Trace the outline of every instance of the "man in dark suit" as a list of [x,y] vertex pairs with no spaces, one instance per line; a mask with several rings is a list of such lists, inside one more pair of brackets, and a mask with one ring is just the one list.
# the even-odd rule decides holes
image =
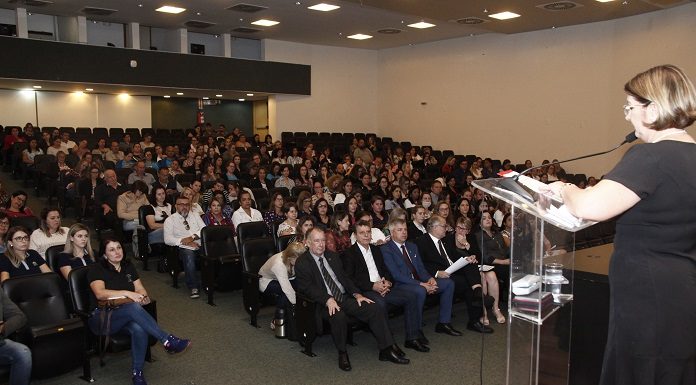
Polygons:
[[454,336],[461,336],[461,332],[454,329],[450,324],[454,289],[454,282],[448,278],[434,278],[428,273],[423,264],[416,246],[412,243],[407,241],[407,223],[401,219],[397,219],[390,222],[389,228],[392,239],[380,248],[384,258],[384,262],[394,279],[396,287],[402,287],[414,293],[419,299],[419,308],[422,312],[426,294],[440,294],[439,321],[436,325],[435,332],[448,334]]
[[406,336],[405,346],[421,352],[429,352],[429,347],[420,340],[422,320],[422,310],[419,306],[419,297],[403,287],[393,287],[391,275],[386,267],[380,250],[377,246],[371,245],[371,224],[367,221],[358,221],[355,226],[356,242],[343,253],[343,265],[346,273],[361,291],[363,295],[369,298],[386,310],[388,305],[403,307],[404,311],[405,331]]
[[480,275],[476,262],[476,256],[465,257],[470,263],[452,274],[448,274],[445,270],[456,261],[461,258],[456,251],[452,239],[446,237],[446,220],[438,215],[432,215],[427,224],[427,233],[417,239],[416,243],[426,270],[436,278],[450,278],[455,284],[455,294],[462,296],[466,302],[469,319],[467,329],[482,333],[492,333],[493,329],[482,324],[480,319],[483,314],[483,298],[492,304],[492,298],[488,296],[483,296]]
[[323,319],[329,322],[333,339],[339,353],[339,368],[346,371],[352,370],[346,349],[346,340],[348,324],[348,317],[354,317],[368,324],[377,341],[380,350],[379,359],[383,361],[389,361],[400,364],[408,364],[409,360],[399,354],[394,347],[394,342],[388,327],[386,314],[382,308],[360,293],[360,291],[344,272],[341,261],[337,254],[325,251],[325,235],[323,229],[313,228],[307,236],[308,251],[297,259],[295,269],[298,292],[308,297],[317,303],[320,312],[319,323]]

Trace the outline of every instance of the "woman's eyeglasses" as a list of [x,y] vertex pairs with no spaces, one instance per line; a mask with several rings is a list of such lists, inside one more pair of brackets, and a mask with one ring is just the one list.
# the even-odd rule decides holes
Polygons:
[[24,235],[26,236],[21,236],[15,237],[14,236],[13,241],[18,242],[22,241],[23,242],[28,242],[30,238],[28,235]]

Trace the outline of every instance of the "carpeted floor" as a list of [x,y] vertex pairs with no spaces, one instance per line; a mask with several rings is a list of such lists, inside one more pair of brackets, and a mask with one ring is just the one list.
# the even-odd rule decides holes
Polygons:
[[[152,271],[141,272],[141,278],[150,295],[158,301],[158,317],[160,325],[168,332],[191,339],[193,344],[190,350],[181,355],[171,356],[165,353],[159,344],[153,348],[154,363],[146,363],[145,374],[149,384],[186,385],[247,384],[375,384],[416,383],[472,385],[476,384],[499,385],[505,382],[506,339],[507,327],[491,321],[496,333],[484,336],[466,330],[466,310],[463,304],[455,305],[453,326],[465,334],[459,338],[433,333],[437,315],[437,309],[426,310],[424,332],[431,342],[431,351],[425,354],[405,349],[410,365],[399,365],[378,361],[378,352],[374,338],[365,332],[355,333],[356,346],[348,348],[353,370],[349,373],[337,368],[337,354],[329,335],[315,340],[314,349],[317,357],[309,357],[301,353],[297,343],[276,339],[268,326],[273,315],[273,308],[263,308],[259,318],[260,329],[254,328],[247,323],[249,319],[242,306],[241,291],[216,293],[216,307],[207,305],[204,299],[190,300],[182,281],[181,289],[172,289],[170,276]],[[106,366],[100,367],[97,358],[92,359],[92,374],[98,384],[130,384],[130,352],[107,355]],[[81,367],[61,376],[32,382],[38,385],[80,384]],[[403,348],[403,317],[398,317],[389,321],[397,341]],[[31,192],[27,204],[37,213],[46,205],[46,198],[38,198]],[[0,176],[6,189],[10,192],[21,186],[3,171]],[[483,382],[480,378],[480,362],[483,349]],[[74,222],[74,218],[66,218],[64,224],[68,226]]]

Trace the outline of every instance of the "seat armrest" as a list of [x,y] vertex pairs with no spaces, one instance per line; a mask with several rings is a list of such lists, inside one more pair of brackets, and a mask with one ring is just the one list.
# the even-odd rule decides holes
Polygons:
[[32,338],[35,339],[45,336],[69,331],[77,329],[85,328],[84,322],[79,318],[69,318],[53,324],[49,325],[36,326],[30,328],[30,333]]

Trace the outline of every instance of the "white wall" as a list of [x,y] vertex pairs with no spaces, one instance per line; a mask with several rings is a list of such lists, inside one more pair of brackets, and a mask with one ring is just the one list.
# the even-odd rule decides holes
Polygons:
[[264,40],[264,60],[285,62],[311,65],[311,96],[281,95],[276,96],[269,103],[269,133],[275,137],[279,137],[281,131],[314,131],[335,132],[356,131],[377,132],[377,51],[311,45],[271,40]]
[[231,41],[232,57],[234,58],[238,58],[256,60],[263,60],[262,49],[263,44],[260,40],[232,37]]
[[95,23],[89,19],[87,22],[87,32],[88,44],[93,45],[106,46],[108,42],[114,44],[116,47],[125,48],[125,26],[119,23],[97,22]]
[[224,56],[223,43],[223,39],[220,35],[216,39],[215,35],[190,32],[188,32],[188,37],[189,51],[190,53],[190,44],[201,44],[205,46],[205,56]]
[[[622,85],[635,74],[652,66],[667,63],[680,66],[696,80],[696,62],[692,59],[696,45],[696,3],[678,8],[612,21],[513,35],[484,35],[379,51],[379,125],[382,135],[447,149],[463,154],[473,154],[512,159],[516,164],[530,158],[535,164],[544,159],[562,159],[612,148],[632,129],[624,119],[621,108],[625,101]],[[566,170],[600,175],[609,170],[623,152],[610,156],[569,164]]]
[[81,94],[54,92],[23,92],[11,90],[0,90],[0,103],[3,107],[0,111],[0,124],[22,126],[28,122],[38,126],[105,127],[151,127],[151,102],[150,97],[142,96],[128,96],[97,94]]
[[16,13],[14,9],[8,9],[0,8],[0,24],[3,24],[16,25]]
[[151,43],[147,46],[141,45],[141,48],[146,47],[152,46],[157,47],[158,51],[174,52],[179,53],[179,43],[178,30],[169,30],[160,28],[156,28],[152,27],[150,30]]

